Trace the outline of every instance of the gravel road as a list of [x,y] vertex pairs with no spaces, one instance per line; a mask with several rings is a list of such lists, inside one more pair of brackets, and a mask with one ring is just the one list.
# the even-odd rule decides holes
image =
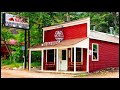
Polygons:
[[80,76],[78,73],[76,76],[72,74],[63,74],[49,73],[40,73],[31,71],[23,70],[11,70],[1,69],[1,78],[119,78],[119,71],[111,72],[100,73],[94,74],[90,74],[86,76]]

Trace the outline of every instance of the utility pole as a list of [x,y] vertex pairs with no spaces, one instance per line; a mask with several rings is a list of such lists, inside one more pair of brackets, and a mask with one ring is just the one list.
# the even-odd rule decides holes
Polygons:
[[24,67],[26,70],[26,45],[27,43],[26,38],[27,34],[27,30],[25,28],[25,47],[24,54],[25,58],[24,56],[25,60],[25,64]]

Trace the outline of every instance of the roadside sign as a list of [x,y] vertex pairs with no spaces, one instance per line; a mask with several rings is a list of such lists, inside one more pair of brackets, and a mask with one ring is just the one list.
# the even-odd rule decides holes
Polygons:
[[25,46],[22,46],[22,50],[25,50]]

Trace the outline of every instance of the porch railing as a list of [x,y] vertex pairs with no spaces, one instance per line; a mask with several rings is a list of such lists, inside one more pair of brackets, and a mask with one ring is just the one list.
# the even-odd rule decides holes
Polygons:
[[45,66],[45,70],[55,70],[56,68],[55,62],[46,62]]
[[[82,71],[83,62],[76,62],[76,68],[78,71]],[[73,72],[74,68],[74,62],[69,62],[68,69],[70,72],[72,70]]]

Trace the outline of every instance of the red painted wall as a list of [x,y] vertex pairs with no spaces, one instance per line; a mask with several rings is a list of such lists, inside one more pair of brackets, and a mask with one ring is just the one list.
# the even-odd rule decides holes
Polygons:
[[89,60],[90,60],[89,64],[89,68],[90,72],[95,71],[99,69],[110,67],[118,67],[119,65],[119,44],[111,43],[103,41],[98,40],[90,39],[90,46],[89,47],[91,51],[92,49],[92,43],[96,43],[99,44],[99,61],[92,61],[92,55],[90,55]]
[[[79,38],[87,37],[87,23],[83,23],[85,24],[81,24],[67,27],[63,28],[64,40],[70,39]],[[62,29],[60,28],[58,29],[56,29],[45,31],[44,36],[44,42],[56,41],[54,35],[55,31],[60,30]]]

